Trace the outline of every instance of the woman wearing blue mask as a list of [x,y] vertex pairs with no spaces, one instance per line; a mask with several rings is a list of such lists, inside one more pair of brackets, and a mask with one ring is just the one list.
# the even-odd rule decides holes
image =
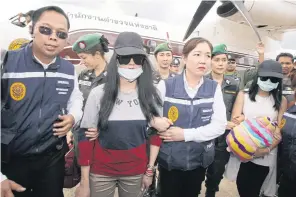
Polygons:
[[[283,77],[281,64],[272,60],[266,60],[259,65],[258,72],[251,85],[249,90],[238,94],[233,110],[232,117],[239,117],[243,115],[247,119],[258,117],[268,116],[271,120],[280,122],[281,120],[287,104],[286,100],[282,95],[282,79]],[[258,197],[260,193],[260,190],[266,178],[272,180],[268,180],[269,184],[272,182],[275,190],[276,186],[276,172],[277,150],[277,146],[280,141],[281,137],[280,129],[278,127],[273,134],[273,143],[271,147],[265,148],[260,148],[255,152],[253,160],[245,163],[240,163],[240,161],[232,155],[230,158],[226,171],[226,177],[236,180],[238,191],[241,197]],[[240,122],[233,118],[233,122]],[[272,171],[272,175],[268,173]]]

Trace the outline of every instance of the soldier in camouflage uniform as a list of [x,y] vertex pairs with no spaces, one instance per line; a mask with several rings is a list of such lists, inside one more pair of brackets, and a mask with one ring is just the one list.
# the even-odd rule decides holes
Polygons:
[[108,40],[101,34],[88,34],[79,38],[73,45],[73,51],[77,53],[83,63],[88,69],[82,71],[78,77],[79,81],[79,88],[83,94],[84,100],[84,105],[90,92],[93,88],[105,82],[106,70],[105,71],[106,65],[106,61],[104,57],[105,52],[109,52],[108,45]]
[[226,45],[222,44],[214,47],[212,55],[212,70],[210,74],[206,75],[206,77],[218,82],[221,86],[224,101],[226,108],[226,114],[228,122],[225,133],[219,137],[215,139],[215,157],[214,161],[208,168],[206,174],[206,197],[215,197],[215,193],[219,190],[219,185],[222,179],[223,179],[223,175],[225,170],[225,166],[229,159],[230,154],[227,150],[226,136],[229,132],[229,130],[233,128],[235,124],[231,122],[231,115],[233,106],[237,95],[239,91],[239,81],[233,78],[234,77],[225,76],[224,73],[227,67],[228,61],[228,53],[226,50]]
[[160,44],[155,48],[154,55],[156,59],[157,65],[156,72],[154,73],[155,83],[157,83],[162,79],[166,79],[170,77],[174,77],[176,74],[170,71],[170,65],[172,64],[173,58],[172,49],[169,43],[163,43],[161,44]]

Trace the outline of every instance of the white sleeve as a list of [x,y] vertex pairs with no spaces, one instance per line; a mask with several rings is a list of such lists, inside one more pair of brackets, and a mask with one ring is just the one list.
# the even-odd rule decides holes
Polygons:
[[1,173],[3,172],[0,172],[1,174],[1,182],[7,180],[7,177],[6,176]]
[[[158,92],[160,97],[162,101],[162,106],[164,103],[166,91],[166,88],[164,80],[162,80],[158,83],[157,88]],[[163,107],[159,107],[159,112],[160,116],[163,116]]]
[[216,138],[223,134],[225,131],[227,123],[226,112],[226,108],[224,102],[220,84],[219,86],[218,84],[214,97],[213,108],[213,113],[211,121],[208,125],[203,126],[196,128],[184,129],[184,137],[186,142],[190,141],[201,142],[208,141]]
[[67,104],[67,108],[68,114],[71,114],[74,118],[75,124],[80,121],[81,118],[83,113],[82,109],[83,105],[83,96],[79,88],[78,83],[78,78],[76,73],[75,71],[74,80],[74,88],[69,99]]

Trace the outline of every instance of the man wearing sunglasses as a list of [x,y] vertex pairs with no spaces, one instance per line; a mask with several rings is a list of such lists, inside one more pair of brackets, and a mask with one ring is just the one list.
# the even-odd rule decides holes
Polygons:
[[6,148],[1,152],[2,162],[2,173],[12,180],[26,188],[26,191],[19,193],[14,193],[15,197],[21,196],[24,197],[39,196],[46,197],[63,197],[64,168],[65,162],[64,156],[68,149],[65,136],[75,123],[81,119],[83,98],[78,86],[78,82],[73,65],[69,62],[59,57],[59,54],[66,45],[66,41],[70,25],[68,17],[61,8],[54,6],[47,6],[39,9],[35,11],[32,17],[32,24],[31,33],[33,38],[32,42],[20,50],[14,51],[9,51],[3,70],[1,94],[5,101],[4,107],[1,111],[1,134],[2,142],[1,146]]
[[[236,62],[234,58],[230,55],[229,54],[228,61],[228,66],[226,72],[225,71],[225,76],[232,77],[237,81],[239,82],[240,88],[241,90],[245,88],[245,86],[248,82],[252,80],[252,79],[255,75],[257,71],[257,66],[254,70],[254,68],[252,68],[245,70],[236,70]],[[260,42],[257,46],[257,52],[259,56],[259,63],[263,62],[264,60],[264,44]]]

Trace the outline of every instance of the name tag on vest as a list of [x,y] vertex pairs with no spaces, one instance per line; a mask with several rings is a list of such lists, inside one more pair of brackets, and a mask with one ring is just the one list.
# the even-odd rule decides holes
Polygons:
[[283,90],[282,93],[284,95],[293,95],[294,93],[294,91],[290,90]]
[[87,81],[79,80],[79,83],[80,85],[91,86],[91,82],[89,81]]
[[236,94],[236,91],[225,90],[224,92],[230,94]]
[[204,113],[211,112],[214,110],[212,109],[202,109],[203,114]]

